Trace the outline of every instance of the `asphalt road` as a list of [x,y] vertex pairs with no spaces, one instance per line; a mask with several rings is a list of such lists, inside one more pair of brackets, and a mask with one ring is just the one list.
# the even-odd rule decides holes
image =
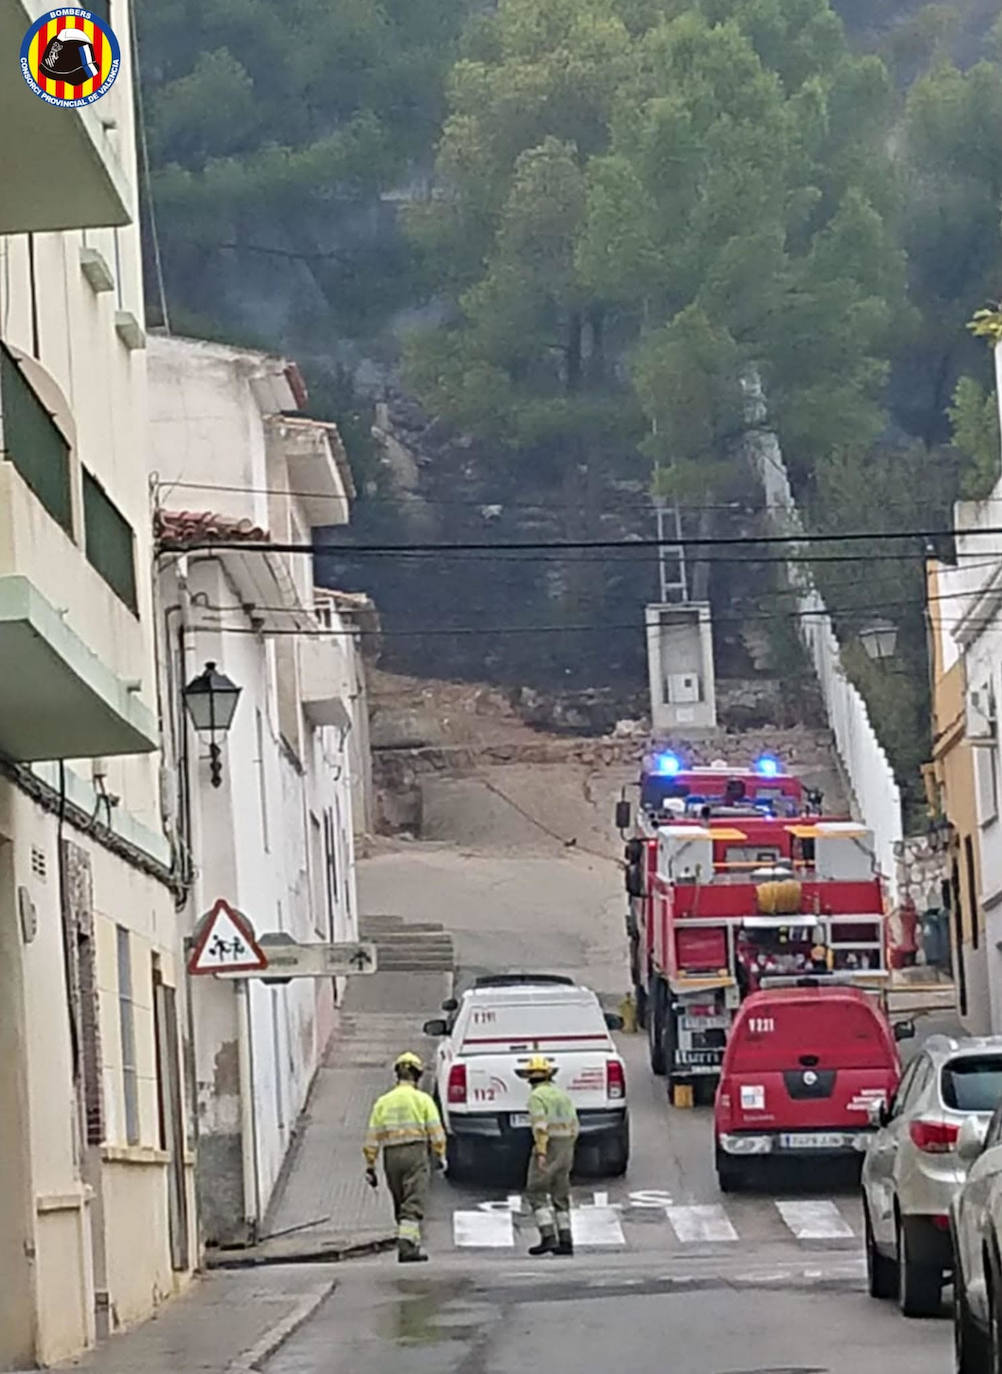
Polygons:
[[[859,1198],[852,1183],[816,1170],[768,1193],[721,1197],[713,1171],[710,1112],[672,1110],[662,1082],[649,1073],[643,1036],[622,1036],[629,1076],[633,1153],[625,1179],[577,1179],[574,1218],[578,1252],[573,1259],[530,1259],[525,1253],[536,1232],[521,1211],[519,1180],[497,1174],[462,1187],[436,1179],[426,1226],[430,1264],[402,1269],[391,1254],[343,1266],[334,1294],[265,1367],[266,1374],[563,1374],[623,1369],[638,1374],[884,1374],[890,1366],[914,1374],[946,1374],[953,1368],[949,1316],[931,1321],[905,1321],[891,1304],[874,1302],[865,1294]],[[411,853],[376,859],[362,878],[374,909],[403,909],[410,917],[433,914],[456,929],[463,958],[470,967],[570,967],[607,996],[622,988],[619,876],[588,855],[451,852],[444,847],[415,845]]]

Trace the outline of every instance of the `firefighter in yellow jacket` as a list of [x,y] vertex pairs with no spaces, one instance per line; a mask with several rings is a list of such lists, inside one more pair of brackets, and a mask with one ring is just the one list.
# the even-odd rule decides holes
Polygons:
[[366,1165],[366,1177],[371,1187],[378,1187],[375,1165],[381,1148],[386,1181],[393,1199],[398,1241],[398,1260],[403,1263],[425,1261],[429,1257],[421,1250],[421,1228],[430,1181],[430,1153],[444,1168],[446,1149],[446,1140],[438,1110],[432,1098],[418,1087],[425,1067],[419,1057],[410,1051],[399,1056],[394,1065],[397,1083],[393,1089],[377,1099],[372,1109],[363,1151]]
[[518,1073],[531,1084],[528,1106],[533,1135],[533,1149],[527,1173],[526,1195],[540,1232],[540,1242],[529,1250],[530,1255],[573,1255],[570,1210],[570,1182],[579,1127],[577,1112],[569,1095],[552,1082],[557,1070],[544,1055],[534,1055]]

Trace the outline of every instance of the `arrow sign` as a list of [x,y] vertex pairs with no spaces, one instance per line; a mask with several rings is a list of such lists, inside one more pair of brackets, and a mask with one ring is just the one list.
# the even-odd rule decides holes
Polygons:
[[322,943],[318,942],[298,943],[277,932],[260,935],[259,944],[266,954],[266,967],[238,968],[232,965],[218,967],[211,970],[223,978],[243,978],[264,976],[269,979],[312,978],[365,975],[375,973],[377,968],[376,946],[371,943]]
[[202,920],[187,969],[191,975],[219,974],[225,972],[247,975],[261,973],[268,968],[268,959],[256,939],[250,921],[220,898]]

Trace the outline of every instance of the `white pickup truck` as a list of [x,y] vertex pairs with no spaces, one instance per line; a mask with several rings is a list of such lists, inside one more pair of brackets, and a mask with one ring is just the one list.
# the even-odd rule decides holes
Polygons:
[[446,1003],[451,1019],[426,1022],[424,1033],[441,1038],[437,1053],[434,1091],[448,1136],[450,1175],[456,1179],[477,1173],[477,1162],[488,1152],[528,1157],[531,1135],[527,1110],[529,1086],[516,1072],[534,1054],[545,1054],[557,1068],[556,1082],[570,1094],[578,1113],[581,1132],[577,1156],[597,1172],[619,1175],[626,1171],[629,1155],[629,1128],[625,1069],[609,1031],[619,1026],[619,1017],[604,1014],[594,991],[557,979],[536,983],[527,978],[518,981],[490,980],[465,992],[458,1003]]

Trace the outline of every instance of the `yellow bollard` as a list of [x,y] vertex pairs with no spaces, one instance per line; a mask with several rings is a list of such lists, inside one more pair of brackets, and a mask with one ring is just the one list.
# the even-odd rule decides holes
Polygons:
[[619,1003],[619,1014],[623,1024],[622,1028],[625,1033],[637,1033],[637,1016],[635,999],[633,993],[629,991]]
[[691,1109],[694,1105],[693,1085],[689,1083],[673,1083],[672,1088],[672,1104],[675,1108],[684,1109]]

